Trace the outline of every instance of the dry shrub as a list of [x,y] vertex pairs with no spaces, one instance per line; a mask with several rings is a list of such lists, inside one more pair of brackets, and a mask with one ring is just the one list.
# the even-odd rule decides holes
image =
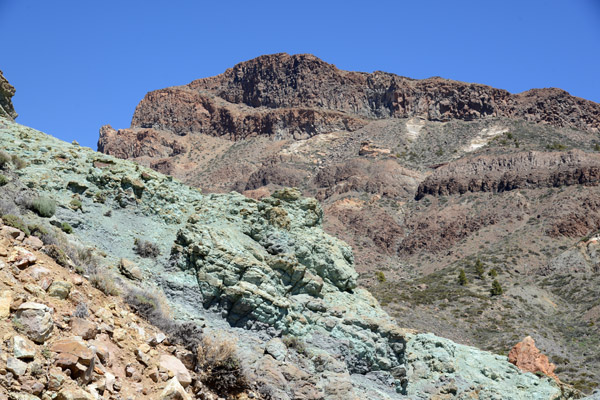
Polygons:
[[155,258],[160,255],[160,250],[156,244],[142,239],[136,238],[134,242],[134,249],[135,253],[144,258]]
[[197,350],[197,368],[202,382],[207,386],[218,393],[235,394],[242,392],[249,388],[249,383],[240,361],[236,355],[236,351],[237,347],[235,339],[230,337],[218,338],[204,336]]
[[162,330],[165,334],[169,336],[170,341],[175,344],[181,344],[191,351],[195,352],[202,339],[202,329],[197,325],[191,322],[182,322],[173,320],[172,315],[165,298],[160,294],[149,289],[135,288],[129,288],[123,298],[135,312],[150,323]]
[[121,293],[119,285],[115,281],[111,274],[107,272],[97,273],[90,276],[89,279],[90,283],[96,288],[103,292],[104,294],[112,296],[117,296]]

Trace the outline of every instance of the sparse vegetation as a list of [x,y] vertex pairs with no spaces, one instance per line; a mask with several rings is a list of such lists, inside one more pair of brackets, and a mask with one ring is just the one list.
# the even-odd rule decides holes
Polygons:
[[492,286],[490,292],[492,296],[497,296],[503,294],[503,289],[498,280],[495,280],[492,282]]
[[30,204],[29,203],[29,208],[35,212],[40,216],[46,218],[50,218],[55,214],[56,210],[56,202],[48,197],[43,196],[39,196],[32,200]]
[[384,283],[386,282],[386,278],[384,273],[382,272],[384,271],[376,271],[375,274],[375,276],[378,282],[380,283]]
[[112,296],[118,296],[121,292],[119,287],[110,273],[95,273],[89,277],[89,280],[92,285],[93,286],[103,292],[104,294]]
[[11,158],[11,162],[16,169],[21,169],[26,167],[27,163],[21,158],[17,155],[12,155]]
[[0,169],[5,169],[6,167],[10,161],[11,160],[9,155],[6,153],[2,151],[0,151]]
[[15,228],[20,230],[26,234],[28,236],[31,234],[29,230],[27,225],[17,216],[13,214],[2,215],[2,220],[4,224]]
[[71,225],[69,223],[65,222],[61,223],[61,230],[66,233],[69,234],[73,233],[73,229]]
[[197,368],[200,375],[200,379],[204,384],[218,393],[231,394],[236,394],[242,392],[249,387],[249,382],[242,368],[241,363],[236,354],[236,343],[234,339],[225,337],[213,338],[205,335],[202,339],[197,351]]
[[82,202],[77,198],[73,198],[68,206],[72,209],[76,211],[78,210],[82,210]]
[[135,253],[144,258],[155,258],[160,255],[160,250],[156,244],[142,239],[136,238],[134,242],[134,248]]
[[1,187],[5,185],[9,182],[7,177],[1,174],[0,175],[0,187]]
[[289,335],[285,335],[282,339],[283,343],[289,348],[290,348],[294,349],[297,353],[302,354],[306,354],[306,347],[304,342],[300,339],[295,336]]
[[553,142],[552,144],[549,144],[545,147],[549,150],[563,151],[567,149],[568,148],[567,146],[557,142]]
[[483,262],[478,258],[475,263],[475,271],[480,280],[485,280],[485,270]]
[[492,278],[496,278],[498,275],[497,270],[494,268],[492,268],[488,273],[488,275]]
[[465,273],[464,269],[461,269],[458,276],[458,280],[459,284],[463,286],[469,283]]
[[89,312],[87,304],[83,302],[79,302],[81,303],[78,303],[75,310],[73,314],[74,317],[81,318],[86,318],[89,316]]

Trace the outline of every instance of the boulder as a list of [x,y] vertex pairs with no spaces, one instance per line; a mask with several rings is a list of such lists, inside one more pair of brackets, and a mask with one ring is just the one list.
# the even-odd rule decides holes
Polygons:
[[283,360],[287,354],[287,347],[280,338],[273,338],[266,343],[265,352],[270,355],[274,358],[279,361]]
[[64,300],[69,296],[70,291],[72,287],[71,283],[64,281],[54,281],[49,287],[47,291],[49,296],[58,298]]
[[171,355],[164,354],[159,357],[159,366],[164,369],[172,373],[183,387],[187,387],[192,381],[191,376],[184,364],[176,357]]
[[82,318],[74,317],[71,321],[71,333],[76,336],[79,336],[86,340],[90,340],[95,338],[98,332],[97,325],[93,322]]
[[139,267],[133,262],[129,260],[125,259],[121,259],[119,265],[119,270],[122,275],[130,279],[140,281],[144,278]]
[[168,381],[164,389],[161,393],[159,399],[162,400],[191,400],[191,398],[185,391],[185,390],[176,377],[174,377]]
[[520,369],[527,372],[538,373],[542,373],[553,378],[558,381],[558,377],[554,373],[555,367],[554,363],[550,363],[548,357],[542,354],[539,349],[535,346],[535,341],[531,336],[527,336],[520,342],[515,345],[510,351],[508,355],[509,362],[515,365]]
[[16,330],[25,334],[30,339],[39,344],[43,343],[49,338],[52,333],[54,325],[52,318],[53,311],[47,306],[43,304],[31,302],[27,302],[20,305],[16,311],[15,316],[13,320],[13,324]]
[[44,243],[38,238],[34,236],[30,236],[23,241],[23,245],[24,244],[30,247],[35,250],[39,250],[43,247]]
[[25,238],[25,234],[20,230],[16,228],[8,226],[2,226],[0,229],[0,234],[5,237],[15,239],[13,240],[21,241]]
[[8,357],[6,365],[6,369],[11,372],[17,377],[21,376],[25,374],[27,370],[27,363],[24,362],[18,359],[13,357]]
[[83,389],[79,388],[65,388],[60,391],[57,396],[55,400],[95,400],[94,396],[88,392]]
[[31,342],[22,336],[16,335],[13,339],[13,354],[15,358],[23,360],[24,359],[34,359],[36,352],[36,346]]

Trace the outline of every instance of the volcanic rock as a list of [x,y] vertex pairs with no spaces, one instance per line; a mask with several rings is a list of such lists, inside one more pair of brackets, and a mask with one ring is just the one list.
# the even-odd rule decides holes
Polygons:
[[535,342],[533,338],[528,336],[515,345],[510,351],[508,355],[508,361],[520,368],[521,370],[534,373],[542,373],[551,377],[558,381],[558,377],[554,373],[556,366],[552,363],[550,363],[547,356],[541,353],[539,349],[535,346]]

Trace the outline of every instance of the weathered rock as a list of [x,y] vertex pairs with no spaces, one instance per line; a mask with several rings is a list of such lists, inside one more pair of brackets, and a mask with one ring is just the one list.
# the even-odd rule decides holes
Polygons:
[[477,157],[472,159],[461,159],[438,168],[420,184],[416,196],[417,201],[428,194],[441,196],[471,192],[501,192],[524,188],[541,187],[559,187],[563,185],[573,185],[577,184],[600,185],[600,155],[575,150],[567,153],[561,152],[544,153],[538,152],[524,152],[507,155]]
[[167,384],[161,393],[159,399],[162,400],[191,400],[191,397],[187,394],[182,386],[178,380],[177,377],[173,377]]
[[12,300],[13,300],[12,291],[8,290],[4,290],[0,296],[0,319],[4,319],[10,315],[10,311]]
[[13,354],[15,358],[20,359],[34,359],[36,352],[36,346],[28,340],[20,336],[17,335],[13,337]]
[[28,246],[35,250],[39,250],[42,248],[44,244],[38,237],[34,236],[30,236],[23,240],[23,244]]
[[0,233],[3,236],[11,238],[17,241],[22,241],[25,237],[25,233],[18,229],[13,227],[7,226],[2,226],[0,229]]
[[71,321],[71,330],[72,334],[76,336],[81,336],[85,340],[89,340],[95,338],[98,332],[97,325],[93,322],[89,320],[81,318],[74,317]]
[[18,359],[13,357],[8,357],[6,365],[6,369],[11,372],[16,376],[19,377],[25,374],[27,370],[27,363],[24,362]]
[[7,261],[17,267],[21,269],[25,268],[30,265],[34,265],[38,258],[31,252],[21,247],[15,246],[9,256]]
[[60,391],[57,396],[55,400],[95,400],[94,396],[93,396],[88,392],[83,389],[79,388],[65,388]]
[[93,362],[95,354],[94,350],[88,346],[80,337],[74,336],[76,337],[67,338],[59,340],[52,344],[50,350],[57,353],[55,360],[56,365],[64,369],[69,369],[75,373],[85,373],[93,371],[94,364]]
[[119,265],[119,271],[126,277],[130,279],[135,280],[141,281],[143,279],[143,275],[139,267],[133,262],[129,260],[125,259],[121,259]]
[[271,355],[275,359],[280,361],[284,359],[287,353],[287,349],[286,345],[282,341],[282,340],[278,338],[274,338],[267,342],[265,348],[265,352]]
[[192,381],[191,376],[184,364],[177,358],[171,355],[162,354],[159,359],[159,366],[164,369],[171,372],[183,387],[187,387]]
[[49,287],[47,291],[49,296],[58,298],[63,300],[68,298],[72,285],[71,283],[64,281],[54,281]]
[[508,358],[509,362],[515,365],[520,369],[527,372],[538,373],[542,373],[555,379],[558,381],[558,377],[554,374],[555,366],[554,364],[549,362],[548,357],[542,354],[539,349],[535,346],[535,342],[533,338],[528,336],[518,343],[509,351]]
[[67,378],[65,374],[58,368],[55,367],[50,369],[48,376],[48,389],[52,391],[58,392],[64,383]]
[[43,343],[51,336],[54,324],[52,318],[52,311],[47,305],[31,302],[27,302],[20,305],[16,311],[14,316],[13,323],[17,331],[21,332],[27,335],[27,337],[37,343]]

